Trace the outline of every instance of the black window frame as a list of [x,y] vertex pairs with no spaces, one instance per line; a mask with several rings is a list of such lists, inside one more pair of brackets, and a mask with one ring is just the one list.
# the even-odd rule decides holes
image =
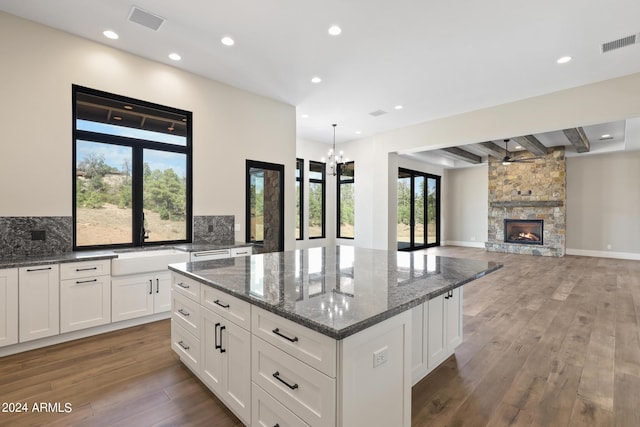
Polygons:
[[[309,239],[317,239],[326,238],[326,164],[323,162],[313,161],[309,160],[309,185],[313,184],[322,184],[322,207],[321,211],[322,219],[322,224],[321,228],[322,232],[320,236],[311,236],[311,232],[309,232]],[[311,178],[311,169],[312,165],[319,166],[321,171],[322,177],[321,179]],[[311,222],[309,219],[309,226]],[[310,209],[308,209],[308,210],[310,214]],[[311,191],[308,192],[311,194]]]
[[[72,247],[74,251],[102,249],[140,247],[192,242],[192,227],[193,221],[192,198],[192,112],[137,99],[72,84],[72,219],[73,223],[72,236]],[[77,140],[121,146],[132,147],[132,238],[131,243],[89,245],[77,246],[77,235],[76,191]],[[183,154],[186,154],[186,196],[185,207],[186,239],[145,242],[143,236],[144,232],[143,207],[143,153],[145,149]],[[186,142],[185,146],[82,130],[77,130],[77,102],[78,94],[85,94],[101,97],[123,104],[132,104],[173,114],[184,115],[186,119]]]
[[[411,197],[410,214],[410,222],[411,228],[410,243],[408,247],[400,248],[397,242],[397,251],[410,251],[440,246],[441,228],[441,176],[399,167],[397,180],[400,173],[404,173],[410,175],[411,179],[410,190]],[[415,213],[414,209],[416,204],[414,199],[415,195],[415,177],[422,177],[425,181],[425,189],[428,189],[428,179],[434,179],[436,182],[436,216],[435,220],[436,226],[436,238],[434,243],[428,243],[428,196],[425,191],[423,206],[424,210],[423,216],[424,220],[424,244],[417,245],[415,241],[415,234],[414,230],[415,224]]]
[[300,210],[299,215],[299,222],[298,226],[300,231],[299,237],[296,237],[296,240],[304,240],[304,230],[303,226],[304,210],[304,160],[300,158],[296,158],[296,170],[297,172],[296,181],[298,184],[299,191],[298,198],[297,202]]
[[[354,232],[354,236],[350,237],[346,237],[341,235],[341,189],[343,184],[355,184],[355,161],[347,161],[349,162],[340,163],[337,168],[336,187],[337,198],[336,199],[336,237],[338,238],[345,239],[354,240],[355,236],[355,229]],[[353,176],[348,179],[344,179],[342,175],[345,168],[350,164],[353,165]],[[355,217],[354,220],[355,223]]]

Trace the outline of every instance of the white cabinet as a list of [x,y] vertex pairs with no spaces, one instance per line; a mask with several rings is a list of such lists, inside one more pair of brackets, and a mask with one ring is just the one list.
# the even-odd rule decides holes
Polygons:
[[19,341],[24,342],[59,334],[60,329],[59,320],[59,266],[55,264],[32,267],[23,267],[19,269]]
[[150,315],[157,313],[169,311],[171,308],[171,273],[168,271],[151,274],[136,275],[130,276],[114,277],[111,282],[112,286],[112,321],[115,322]]
[[427,301],[411,310],[412,320],[412,384],[414,385],[454,353],[455,349],[462,341],[462,286],[446,293]]
[[100,260],[60,264],[60,331],[64,333],[110,323],[111,319],[111,289],[110,260]]
[[246,425],[250,424],[251,410],[251,364],[251,337],[250,332],[218,314],[213,312],[206,308],[201,309],[201,378]]
[[0,270],[0,347],[18,343],[18,270],[14,268],[12,269],[4,269]]

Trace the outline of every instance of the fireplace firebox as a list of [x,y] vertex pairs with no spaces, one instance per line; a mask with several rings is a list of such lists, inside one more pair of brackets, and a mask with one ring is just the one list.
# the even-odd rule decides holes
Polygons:
[[543,245],[543,220],[508,219],[504,219],[504,242],[509,243],[524,244],[539,245]]

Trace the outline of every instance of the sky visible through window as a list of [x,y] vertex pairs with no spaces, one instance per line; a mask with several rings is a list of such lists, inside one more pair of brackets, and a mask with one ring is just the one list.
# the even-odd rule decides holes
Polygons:
[[[178,136],[143,130],[82,120],[77,120],[77,129],[86,131],[153,141],[183,146],[186,146],[186,138]],[[77,161],[81,163],[89,154],[98,155],[104,158],[106,164],[119,170],[123,170],[125,162],[131,163],[131,148],[108,144],[92,143],[79,140],[76,148]],[[174,153],[155,150],[145,150],[145,163],[153,164],[155,169],[165,170],[171,168],[181,178],[186,177],[186,165],[183,156],[178,156]]]

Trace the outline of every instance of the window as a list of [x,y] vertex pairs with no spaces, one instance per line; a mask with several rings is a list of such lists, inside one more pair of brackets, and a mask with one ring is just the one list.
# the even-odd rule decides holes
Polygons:
[[309,238],[325,238],[325,183],[326,179],[325,164],[320,162],[310,161],[309,164],[309,226]]
[[339,165],[337,179],[337,217],[338,221],[337,234],[337,238],[343,238],[354,239],[354,191],[355,165],[353,161]]
[[410,250],[440,245],[440,177],[421,172],[400,168],[398,173],[397,192],[398,220],[397,229],[398,250]]
[[177,242],[189,242],[191,238],[191,113],[74,85],[72,89],[73,103],[73,155],[74,159],[73,184],[73,215],[74,219],[73,242],[74,249],[98,247],[137,246]]
[[296,227],[295,234],[297,240],[303,240],[303,198],[303,181],[304,159],[296,159]]

